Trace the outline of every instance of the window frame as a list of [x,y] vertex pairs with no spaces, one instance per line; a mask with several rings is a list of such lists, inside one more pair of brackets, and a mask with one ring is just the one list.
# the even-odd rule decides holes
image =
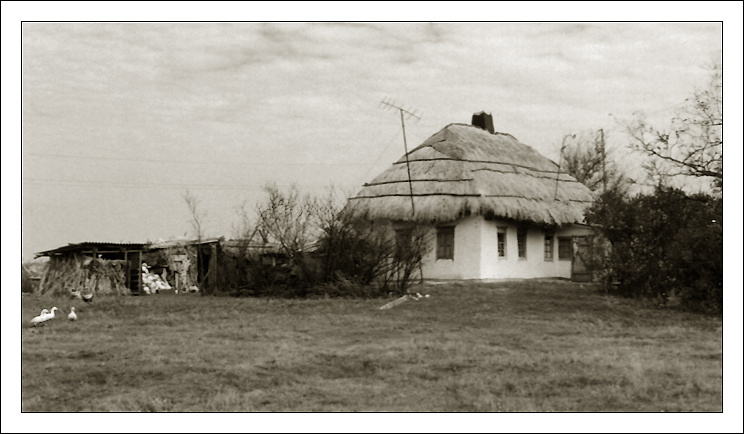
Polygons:
[[[508,257],[507,253],[507,249],[508,227],[503,226],[499,226],[497,229],[497,254],[499,259],[505,259]],[[503,241],[500,239],[503,234]]]
[[527,240],[528,228],[517,228],[517,238],[518,258],[522,260],[527,260]]
[[[558,260],[569,261],[573,259],[573,241],[572,237],[558,237]],[[560,254],[562,253],[561,246],[561,242],[568,242],[568,257],[564,257]]]
[[402,248],[410,246],[413,236],[413,228],[399,228],[394,230],[395,232],[396,251],[400,252]]
[[[455,226],[437,226],[436,260],[454,260],[455,244]],[[443,240],[448,241],[450,242],[443,242]]]
[[[546,234],[544,238],[544,261],[549,262],[554,261],[555,251],[555,234]],[[550,253],[548,257],[548,244],[549,246]]]

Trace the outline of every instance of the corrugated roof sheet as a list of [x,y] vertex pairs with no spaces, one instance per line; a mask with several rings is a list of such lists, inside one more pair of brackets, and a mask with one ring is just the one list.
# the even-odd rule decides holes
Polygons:
[[85,251],[94,249],[97,250],[143,250],[147,244],[143,243],[99,242],[83,242],[81,243],[72,243],[58,248],[36,253],[36,257],[79,251]]

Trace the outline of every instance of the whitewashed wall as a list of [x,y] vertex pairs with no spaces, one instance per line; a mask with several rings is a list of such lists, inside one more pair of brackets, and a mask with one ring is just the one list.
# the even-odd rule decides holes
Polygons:
[[454,231],[455,240],[454,245],[454,259],[436,259],[436,247],[437,231],[435,227],[430,228],[429,236],[432,241],[432,247],[424,259],[422,268],[424,277],[428,279],[481,279],[481,259],[482,229],[484,221],[481,216],[472,216],[458,221]]
[[[459,221],[455,227],[455,243],[454,260],[436,259],[436,227],[431,227],[428,234],[433,245],[424,259],[422,268],[425,279],[493,279],[504,278],[571,277],[571,259],[558,259],[558,237],[582,236],[590,233],[590,229],[583,226],[568,226],[555,231],[553,245],[554,252],[552,261],[544,261],[544,232],[542,226],[536,225],[527,226],[526,251],[526,258],[518,258],[517,227],[514,222],[495,220],[488,221],[480,216],[472,216]],[[506,258],[498,257],[497,227],[507,227]]]
[[[571,278],[571,259],[558,259],[558,238],[587,235],[590,231],[588,227],[574,225],[561,228],[555,232],[553,240],[553,261],[544,260],[544,241],[545,233],[541,225],[526,225],[527,230],[526,243],[526,258],[518,258],[517,227],[514,222],[498,220],[487,221],[483,219],[483,229],[481,267],[481,278],[523,278],[554,277]],[[506,257],[499,257],[497,239],[498,227],[506,227]]]

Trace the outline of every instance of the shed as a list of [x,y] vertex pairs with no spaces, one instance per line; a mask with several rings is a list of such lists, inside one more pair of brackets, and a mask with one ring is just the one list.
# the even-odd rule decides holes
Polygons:
[[84,242],[82,243],[72,243],[58,248],[37,253],[36,257],[49,256],[49,263],[41,279],[38,290],[39,293],[64,294],[79,290],[89,293],[116,294],[126,294],[139,295],[142,290],[141,270],[142,254],[147,244],[136,243]]

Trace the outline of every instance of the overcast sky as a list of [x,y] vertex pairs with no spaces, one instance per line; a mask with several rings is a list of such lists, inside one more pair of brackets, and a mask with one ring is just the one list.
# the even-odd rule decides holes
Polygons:
[[421,120],[407,119],[406,136],[411,148],[450,123],[469,123],[474,112],[484,110],[493,114],[496,131],[507,132],[556,162],[562,138],[569,133],[604,128],[611,146],[622,149],[627,142],[617,122],[640,110],[662,121],[707,79],[705,68],[722,48],[722,23],[76,23],[23,23],[22,28],[22,251],[24,255],[80,241],[139,242],[194,234],[183,195],[188,188],[206,214],[205,235],[233,237],[239,218],[235,208],[245,202],[250,210],[263,197],[262,186],[272,181],[283,187],[295,183],[310,192],[322,193],[330,184],[352,194],[404,154],[399,114],[379,105],[386,98],[421,114]]
[[193,234],[183,194],[188,188],[206,213],[205,235],[233,237],[231,226],[239,221],[234,206],[260,200],[263,185],[271,180],[282,186],[294,183],[319,194],[332,183],[344,190],[354,191],[404,154],[398,114],[380,107],[380,100],[390,97],[406,108],[422,112],[421,120],[411,119],[405,133],[412,147],[451,122],[469,122],[472,113],[482,110],[493,113],[496,130],[509,133],[555,161],[563,135],[585,129],[614,128],[613,117],[627,117],[638,110],[663,113],[682,102],[706,77],[705,64],[711,61],[722,46],[721,23],[638,23],[632,24],[544,23],[290,24],[265,23],[25,23],[23,31],[23,254],[81,241],[143,241]]

